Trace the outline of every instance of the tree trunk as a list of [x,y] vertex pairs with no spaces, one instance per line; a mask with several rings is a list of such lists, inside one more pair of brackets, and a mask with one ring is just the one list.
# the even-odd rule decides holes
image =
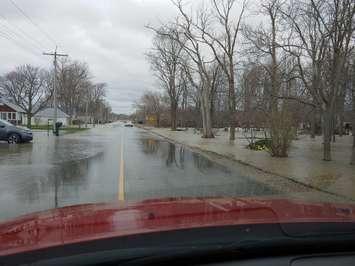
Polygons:
[[337,119],[335,115],[334,118],[332,120],[332,140],[334,144],[336,141],[336,137],[337,123]]
[[332,128],[333,121],[330,109],[323,113],[323,151],[324,155],[323,156],[323,160],[327,161],[331,161],[332,160],[331,155],[331,150],[332,130],[333,126]]
[[31,129],[32,112],[33,110],[32,98],[32,94],[30,92],[28,95],[28,109],[26,110],[27,112],[27,127]]
[[353,143],[351,161],[351,165],[355,165],[355,77],[355,62],[353,63],[352,74],[352,129]]
[[[353,109],[352,114],[353,117],[352,122],[352,129],[353,141],[352,154],[351,161],[351,165],[355,165],[355,88],[353,88],[352,95],[353,93],[352,98]],[[355,84],[355,81],[354,82]]]
[[233,60],[231,60],[232,64],[231,62],[230,70],[231,76],[229,82],[229,112],[230,132],[230,140],[233,141],[235,140],[236,122],[235,124],[236,114],[236,102],[235,89],[234,70]]
[[230,135],[229,139],[232,141],[236,140],[235,139],[236,126],[235,123],[235,111],[231,111],[230,114]]
[[[344,129],[344,121],[345,103],[345,96],[347,88],[347,85],[346,78],[344,78],[342,84],[343,84],[342,87],[341,94],[339,98],[338,105],[339,110],[338,111],[338,120],[336,120],[340,123],[338,125],[339,135],[341,138],[345,134]],[[345,73],[349,73],[349,70],[346,68],[347,69],[343,72]]]
[[31,128],[32,125],[31,124],[32,115],[29,111],[29,113],[27,113],[27,128]]
[[310,132],[312,140],[313,139],[315,139],[316,135],[316,109],[314,109],[311,115],[311,119],[310,123],[311,121],[310,125],[311,123],[310,128],[311,126],[310,130],[312,132]]
[[173,101],[172,100],[171,107],[171,129],[172,131],[176,131],[177,129],[177,104]]
[[[210,111],[211,115],[212,127],[215,126],[217,125],[212,123],[216,121],[215,113],[215,109],[214,98],[213,96],[210,101]],[[217,126],[218,128],[218,125]]]
[[159,129],[160,125],[160,114],[157,114],[157,126]]
[[344,112],[340,114],[339,117],[339,136],[342,137],[343,137],[345,133],[344,130]]
[[88,125],[88,101],[86,101],[85,110],[85,117],[86,115],[85,120],[85,126],[87,129]]
[[203,132],[203,138],[214,138],[213,132],[212,129],[212,123],[211,104],[210,97],[207,96],[209,96],[208,93],[204,92],[201,98],[201,112],[202,116]]
[[[353,141],[352,154],[351,161],[351,165],[355,165],[355,134],[353,134]],[[354,132],[354,129],[353,130]]]

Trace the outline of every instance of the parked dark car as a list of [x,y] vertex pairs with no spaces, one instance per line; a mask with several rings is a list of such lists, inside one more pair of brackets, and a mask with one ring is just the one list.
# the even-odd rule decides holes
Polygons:
[[31,130],[26,128],[18,127],[4,120],[0,120],[0,141],[6,141],[10,144],[14,144],[18,143],[29,142],[33,140],[33,135]]

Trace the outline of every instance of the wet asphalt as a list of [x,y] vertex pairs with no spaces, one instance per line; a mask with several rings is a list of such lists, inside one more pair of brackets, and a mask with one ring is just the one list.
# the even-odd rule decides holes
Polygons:
[[120,200],[128,201],[172,197],[225,197],[264,196],[278,194],[275,190],[246,176],[235,167],[230,168],[218,163],[209,156],[194,152],[184,146],[172,143],[141,129],[123,127],[123,124],[115,124],[109,127],[93,129],[80,133],[66,135],[55,137],[44,132],[36,132],[33,143],[17,145],[10,145],[6,143],[0,143],[0,222],[20,215],[43,210],[66,206],[89,203],[113,202]]

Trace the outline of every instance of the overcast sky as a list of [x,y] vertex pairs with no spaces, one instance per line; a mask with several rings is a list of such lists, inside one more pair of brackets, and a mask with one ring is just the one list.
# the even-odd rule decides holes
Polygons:
[[[157,24],[159,20],[163,21],[176,16],[175,11],[168,0],[57,0],[13,0],[24,12],[50,36],[48,37],[29,22],[14,6],[10,0],[0,0],[0,74],[11,70],[18,65],[27,63],[45,67],[49,67],[53,59],[42,55],[44,51],[53,51],[56,45],[48,39],[52,37],[59,45],[59,52],[68,53],[72,59],[84,61],[88,63],[95,81],[108,83],[107,99],[116,113],[128,113],[133,110],[132,104],[141,95],[144,90],[157,89],[148,64],[145,60],[144,54],[151,46],[152,33],[144,27],[148,23]],[[9,36],[13,40],[8,40]]]

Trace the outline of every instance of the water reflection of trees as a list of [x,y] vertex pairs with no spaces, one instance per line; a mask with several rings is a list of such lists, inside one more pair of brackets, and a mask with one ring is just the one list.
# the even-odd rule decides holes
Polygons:
[[[162,155],[164,159],[166,155],[166,161],[165,159],[166,166],[170,167],[170,166],[174,165],[180,169],[184,169],[185,165],[185,148],[182,146],[176,147],[176,145],[172,143],[167,143],[165,142],[162,144],[167,145],[168,149],[167,154],[165,154],[164,149]],[[142,139],[141,141],[142,145],[142,149],[145,154],[150,154],[148,155],[157,154],[159,150],[161,147],[161,143],[159,140],[153,139]]]
[[201,172],[207,169],[213,169],[229,175],[233,172],[228,168],[207,158],[200,154],[196,153],[192,153],[193,159],[194,164],[196,168],[200,170]]
[[177,167],[181,169],[184,169],[185,165],[185,150],[183,146],[180,146],[177,153],[177,149],[175,144],[171,143],[168,144],[168,145],[168,153],[167,155],[166,164],[168,167],[174,165]]
[[65,202],[68,198],[75,202],[79,200],[81,195],[81,191],[85,191],[89,184],[89,174],[93,167],[94,169],[98,161],[103,160],[103,153],[99,153],[93,157],[87,158],[81,160],[69,162],[60,165],[60,169],[54,173],[55,203],[55,207],[60,207],[60,202],[63,201]]
[[141,141],[143,149],[143,152],[146,154],[156,154],[158,152],[160,144],[158,140],[152,139],[142,139]]
[[179,160],[181,168],[183,169],[185,165],[185,150],[183,146],[180,146],[179,153]]
[[166,165],[168,166],[172,166],[170,165],[176,164],[177,166],[176,157],[176,146],[174,144],[170,143],[169,142],[168,149],[168,158],[167,156]]
[[[25,202],[32,203],[41,200],[47,200],[40,195],[49,194],[53,195],[52,199],[53,205],[50,207],[59,207],[62,197],[66,197],[69,191],[70,193],[70,198],[74,201],[80,198],[80,191],[84,189],[88,186],[88,177],[91,165],[96,161],[102,159],[102,153],[100,153],[95,156],[76,161],[66,162],[53,166],[53,168],[47,170],[39,173],[36,178],[35,173],[28,173],[34,176],[28,184],[18,191],[18,197]],[[65,189],[65,187],[70,187],[70,191]]]
[[[166,162],[166,166],[170,167],[174,165],[175,166],[181,169],[185,169],[186,164],[186,154],[187,156],[186,150],[184,146],[178,146],[178,148],[175,144],[171,143],[168,143],[168,149]],[[192,160],[195,167],[201,171],[208,169],[217,169],[225,173],[230,173],[230,171],[226,168],[213,162],[205,157],[197,153],[195,153],[188,151],[189,156],[187,158],[190,159],[190,153],[192,156]]]
[[202,156],[196,153],[193,153],[193,161],[196,168],[200,170],[203,170],[214,167],[214,166],[213,162]]

